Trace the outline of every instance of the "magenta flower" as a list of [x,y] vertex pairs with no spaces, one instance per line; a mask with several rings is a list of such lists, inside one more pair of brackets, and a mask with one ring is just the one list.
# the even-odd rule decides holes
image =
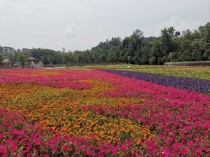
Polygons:
[[65,145],[61,148],[65,151],[68,151],[69,147],[68,145]]
[[181,152],[182,154],[187,155],[189,152],[187,148],[183,148]]
[[205,151],[206,152],[210,152],[210,148],[206,148]]
[[4,137],[4,134],[0,133],[0,139]]
[[15,135],[20,136],[24,135],[24,131],[12,130],[12,134]]
[[37,145],[40,145],[41,142],[39,138],[35,138],[34,140],[33,138],[33,142]]
[[116,155],[117,153],[117,149],[114,147],[113,146],[110,150],[112,154]]
[[4,145],[0,145],[0,154],[4,154],[6,151],[6,146]]
[[52,150],[53,153],[55,153],[59,150],[55,147],[53,147]]
[[194,152],[194,155],[199,156],[201,155],[201,150],[200,149],[196,149]]
[[169,156],[171,152],[169,147],[166,147],[163,151],[162,153],[164,157],[169,157]]

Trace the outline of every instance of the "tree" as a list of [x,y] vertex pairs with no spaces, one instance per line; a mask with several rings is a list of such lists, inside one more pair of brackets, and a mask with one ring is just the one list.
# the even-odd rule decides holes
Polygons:
[[133,59],[135,64],[140,64],[140,59],[136,54]]
[[167,57],[165,56],[164,55],[161,59],[161,63],[163,64],[167,61]]
[[148,61],[146,56],[144,54],[141,59],[141,63],[142,65],[147,64]]
[[[136,63],[138,63],[140,62],[136,60],[141,60],[137,58],[140,56],[141,56],[141,49],[143,45],[143,41],[144,37],[143,36],[143,32],[137,29],[138,30],[135,30],[131,36],[130,35],[128,42],[129,40],[128,47],[128,52],[127,56],[130,56],[130,63],[135,63],[134,58],[136,61]],[[135,57],[136,56],[138,57]]]
[[102,62],[106,62],[107,58],[108,57],[104,54],[102,54],[100,58],[100,59]]
[[210,22],[209,22],[204,26],[200,26],[198,29],[198,31],[200,35],[204,41],[209,42],[210,40]]
[[210,56],[210,49],[207,49],[202,57],[204,61],[208,60],[208,59]]
[[14,62],[16,62],[16,58],[17,59],[15,55],[15,53],[12,53],[9,55],[9,59],[12,63],[13,66]]
[[17,49],[17,53],[21,54],[19,53],[23,52],[19,49]]
[[150,55],[151,57],[154,56],[157,58],[159,58],[160,56],[160,59],[163,55],[163,53],[161,49],[161,40],[159,39],[155,39],[155,40],[151,42],[151,48]]
[[196,60],[201,60],[203,55],[204,55],[205,52],[207,48],[207,44],[204,40],[200,39],[197,39],[193,40],[193,41],[190,46],[192,47],[193,54],[192,55],[192,59],[198,61]]
[[65,64],[69,64],[73,63],[73,57],[72,52],[67,52],[69,53],[64,53],[64,62]]
[[151,57],[149,60],[149,64],[152,65],[156,64],[156,57]]
[[160,38],[161,40],[161,44],[163,55],[167,55],[171,52],[175,51],[175,46],[173,40],[173,39],[175,36],[175,29],[172,27],[168,28],[163,28],[165,29],[161,30],[161,34]]
[[202,58],[201,52],[196,50],[194,51],[193,51],[192,55],[192,59],[195,61],[200,61]]
[[48,62],[52,65],[54,59],[52,55],[49,55],[47,58]]
[[25,56],[25,55],[21,53],[18,57],[18,60],[22,66],[23,69],[25,65],[25,59],[26,61]]
[[120,50],[120,46],[116,46],[112,48],[108,51],[108,55],[107,60],[109,62],[119,62],[120,60],[120,53],[119,55]]
[[0,66],[2,62],[3,61],[3,57],[1,53],[0,56]]

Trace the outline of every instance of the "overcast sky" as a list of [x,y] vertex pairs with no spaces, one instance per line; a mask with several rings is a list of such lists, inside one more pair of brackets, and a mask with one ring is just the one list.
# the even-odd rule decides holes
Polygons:
[[130,36],[134,30],[139,29],[144,32],[144,36],[159,36],[162,28],[174,26],[177,31],[182,31],[188,28],[192,30],[197,29],[199,25],[204,25],[208,22],[210,22],[210,0],[0,0],[0,46],[11,46],[15,48],[48,48],[61,51],[63,47],[67,50],[83,50],[90,49],[101,41],[104,41],[113,37],[121,37]]

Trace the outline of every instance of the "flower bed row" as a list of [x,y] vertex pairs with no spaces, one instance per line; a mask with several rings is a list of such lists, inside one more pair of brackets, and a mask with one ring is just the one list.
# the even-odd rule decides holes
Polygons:
[[196,66],[176,66],[137,66],[131,65],[129,69],[128,67],[127,70],[132,71],[147,73],[149,73],[166,76],[171,76],[182,77],[193,78],[197,79],[210,80],[210,67]]
[[124,76],[129,78],[133,78],[146,81],[155,83],[160,84],[165,86],[169,86],[177,88],[179,88],[187,90],[191,90],[204,93],[210,93],[210,81],[208,80],[203,80],[191,78],[182,77],[170,76],[165,76],[153,74],[147,73],[136,72],[120,70],[104,70],[104,71],[119,75]]

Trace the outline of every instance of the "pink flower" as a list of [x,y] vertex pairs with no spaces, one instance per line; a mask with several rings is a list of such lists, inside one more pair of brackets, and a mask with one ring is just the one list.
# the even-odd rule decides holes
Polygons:
[[200,149],[196,149],[194,152],[194,155],[200,156],[201,154],[201,150]]
[[114,147],[110,149],[111,153],[115,155],[117,154],[117,149]]
[[187,146],[191,146],[193,143],[193,141],[188,141],[187,144]]
[[179,149],[182,145],[182,143],[174,143],[174,149]]
[[99,153],[99,157],[104,157],[105,155],[105,149],[101,148]]
[[168,157],[170,154],[170,148],[168,147],[166,147],[162,153],[164,156],[164,157]]
[[0,133],[0,139],[4,137],[4,134]]
[[73,146],[70,146],[69,149],[70,152],[72,152],[73,148]]
[[53,153],[56,153],[57,152],[57,148],[55,147],[53,147],[52,150]]
[[2,145],[0,145],[0,153],[4,154],[6,150],[6,146]]
[[49,155],[47,154],[45,154],[44,157],[49,157]]
[[187,155],[189,151],[188,150],[187,148],[183,148],[181,152],[182,154]]
[[210,152],[210,148],[206,148],[205,151],[206,152]]
[[18,145],[16,143],[12,142],[11,144],[10,142],[11,149],[14,153],[18,148]]
[[187,126],[184,128],[188,131],[190,131],[192,127],[191,126]]
[[127,150],[127,146],[126,145],[122,145],[122,150],[125,151]]
[[12,130],[12,134],[15,135],[22,136],[24,133],[24,131]]
[[65,145],[62,147],[64,151],[68,151],[68,147],[69,146]]
[[41,142],[40,139],[37,138],[32,141],[37,145],[40,145]]

